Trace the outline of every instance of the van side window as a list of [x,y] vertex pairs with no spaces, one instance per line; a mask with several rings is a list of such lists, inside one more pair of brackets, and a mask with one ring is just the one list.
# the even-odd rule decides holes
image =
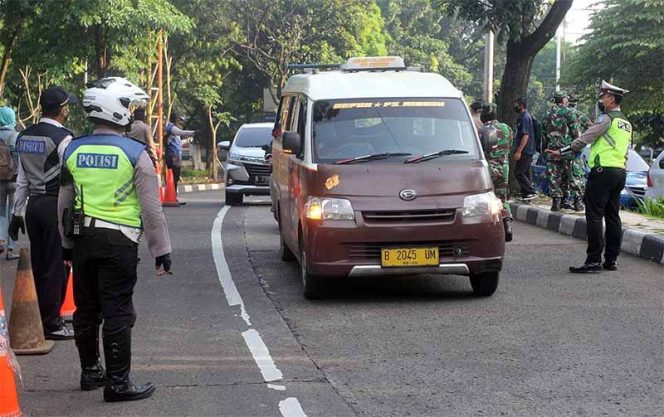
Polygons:
[[276,133],[275,139],[280,140],[280,134],[284,131],[289,130],[291,121],[292,111],[293,105],[295,101],[292,96],[283,96],[280,103],[279,108],[279,112],[280,112],[273,131],[273,137]]
[[306,97],[300,96],[298,100],[299,102],[299,107],[297,123],[297,134],[298,132],[303,139],[305,135],[306,120],[307,112],[307,101]]

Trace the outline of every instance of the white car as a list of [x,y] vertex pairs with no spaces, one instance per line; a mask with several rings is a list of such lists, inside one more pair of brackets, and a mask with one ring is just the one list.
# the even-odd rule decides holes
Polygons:
[[663,150],[654,161],[648,173],[647,183],[647,187],[645,195],[646,197],[655,199],[660,198],[664,198],[664,152]]

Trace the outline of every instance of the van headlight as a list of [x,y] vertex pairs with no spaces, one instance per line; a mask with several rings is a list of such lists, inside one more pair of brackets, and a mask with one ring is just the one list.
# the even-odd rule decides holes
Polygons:
[[502,201],[492,192],[465,196],[462,211],[462,224],[469,224],[482,223],[488,221],[494,221],[499,220],[502,213]]
[[243,156],[235,153],[229,153],[228,158],[229,161],[241,161]]
[[337,198],[326,198],[312,197],[310,196],[305,204],[305,217],[310,220],[355,220],[354,212],[351,204],[349,200]]

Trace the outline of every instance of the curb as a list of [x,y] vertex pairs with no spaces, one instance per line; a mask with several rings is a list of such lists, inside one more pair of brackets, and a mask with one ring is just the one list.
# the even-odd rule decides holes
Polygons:
[[[516,220],[524,222],[583,240],[587,240],[586,229],[586,219],[582,217],[555,212],[521,203],[511,202],[510,206]],[[621,251],[664,265],[664,236],[645,232],[637,229],[623,228],[622,234]]]
[[178,187],[178,193],[196,192],[200,191],[223,190],[224,188],[222,184],[202,184],[180,185]]

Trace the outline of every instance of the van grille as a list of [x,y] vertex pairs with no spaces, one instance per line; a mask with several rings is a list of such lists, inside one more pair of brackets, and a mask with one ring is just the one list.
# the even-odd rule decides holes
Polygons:
[[456,241],[442,241],[408,242],[372,243],[374,242],[354,243],[346,243],[348,250],[349,259],[360,260],[380,260],[381,256],[381,249],[402,248],[427,247],[439,247],[439,255],[440,259],[458,256],[464,256],[469,254],[470,241],[462,240]]
[[365,221],[377,223],[402,223],[425,222],[453,222],[455,217],[456,211],[455,209],[435,209],[431,210],[396,211],[363,211],[362,214]]
[[243,164],[247,171],[249,175],[253,177],[254,176],[259,175],[266,176],[270,175],[271,172],[270,165],[255,164],[251,164],[244,162]]

